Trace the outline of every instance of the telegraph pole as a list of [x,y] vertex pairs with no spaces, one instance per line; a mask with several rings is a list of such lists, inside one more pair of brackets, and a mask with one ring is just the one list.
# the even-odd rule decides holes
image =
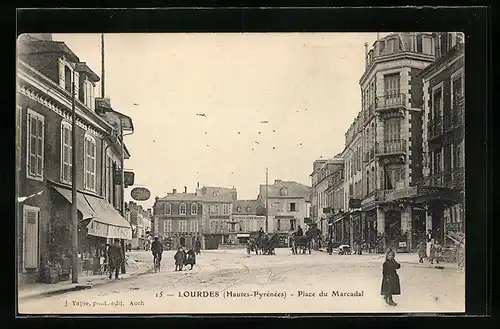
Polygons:
[[266,234],[268,231],[268,216],[269,212],[268,207],[268,168],[266,168],[266,223],[265,221],[266,227]]
[[72,283],[78,283],[78,229],[77,196],[77,172],[76,139],[76,120],[75,97],[75,74],[73,71],[72,78],[72,137],[71,141],[72,147],[72,173],[71,171],[72,179],[72,198],[71,209],[72,231]]
[[104,35],[105,34],[101,33],[101,98],[103,98],[104,100],[105,94],[105,82],[104,84],[105,78],[104,59]]

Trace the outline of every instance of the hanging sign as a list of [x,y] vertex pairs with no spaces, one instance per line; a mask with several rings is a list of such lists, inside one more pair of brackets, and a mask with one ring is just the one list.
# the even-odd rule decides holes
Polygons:
[[150,198],[151,194],[149,190],[147,188],[141,187],[136,187],[131,190],[131,196],[134,200],[139,201],[146,201]]

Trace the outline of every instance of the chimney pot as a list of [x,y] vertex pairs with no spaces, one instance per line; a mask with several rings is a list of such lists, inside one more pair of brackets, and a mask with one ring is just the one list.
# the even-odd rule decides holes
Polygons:
[[187,193],[187,186],[184,186],[184,193]]
[[175,194],[176,194],[177,190],[174,188],[172,193]]

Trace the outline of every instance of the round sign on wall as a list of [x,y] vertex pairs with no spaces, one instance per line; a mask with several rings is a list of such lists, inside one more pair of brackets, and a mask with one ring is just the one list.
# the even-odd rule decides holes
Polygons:
[[136,187],[131,190],[131,196],[134,200],[139,201],[146,201],[150,198],[151,194],[149,190],[147,188],[141,187]]

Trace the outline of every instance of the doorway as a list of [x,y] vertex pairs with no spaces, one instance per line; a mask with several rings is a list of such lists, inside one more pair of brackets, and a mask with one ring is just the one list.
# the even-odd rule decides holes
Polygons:
[[401,212],[396,210],[391,210],[386,213],[385,220],[385,229],[387,241],[386,242],[389,247],[397,248],[401,231]]
[[180,240],[180,245],[184,247],[186,246],[186,241],[185,237],[181,237]]

